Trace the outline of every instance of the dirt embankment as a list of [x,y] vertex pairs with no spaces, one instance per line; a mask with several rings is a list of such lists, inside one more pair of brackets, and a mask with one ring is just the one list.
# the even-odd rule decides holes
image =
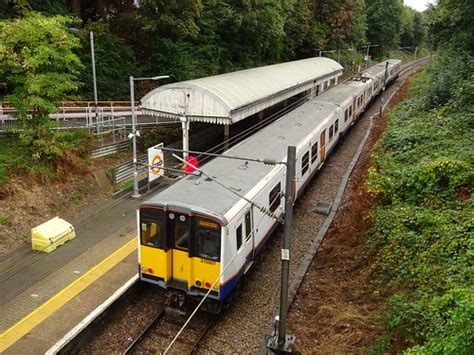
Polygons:
[[[371,284],[370,260],[362,260],[360,256],[365,246],[371,223],[369,216],[374,202],[368,193],[365,185],[368,169],[371,165],[371,155],[375,144],[382,135],[386,124],[386,116],[376,120],[369,140],[350,178],[343,203],[324,240],[310,268],[291,308],[289,314],[288,334],[297,335],[297,351],[304,353],[332,354],[337,353],[369,353],[377,338],[384,334],[380,295]],[[390,107],[403,100],[410,84],[408,79],[392,100]]]
[[77,216],[86,208],[105,200],[111,196],[111,191],[107,191],[101,188],[94,177],[94,172],[103,170],[110,166],[115,166],[125,160],[130,160],[130,157],[120,155],[110,158],[103,158],[94,160],[91,166],[84,170],[82,175],[76,174],[67,174],[63,173],[61,181],[51,182],[39,182],[27,176],[11,179],[6,185],[2,186],[2,193],[0,197],[0,257],[30,242],[32,228],[56,216],[72,221]]

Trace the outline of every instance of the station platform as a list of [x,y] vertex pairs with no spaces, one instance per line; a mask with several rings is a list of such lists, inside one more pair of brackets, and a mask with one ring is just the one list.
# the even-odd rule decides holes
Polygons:
[[137,276],[136,209],[145,196],[140,199],[135,199],[126,196],[110,200],[85,212],[72,223],[76,230],[76,237],[48,254],[33,251],[27,246],[0,258],[0,354],[18,354],[45,353],[118,290]]

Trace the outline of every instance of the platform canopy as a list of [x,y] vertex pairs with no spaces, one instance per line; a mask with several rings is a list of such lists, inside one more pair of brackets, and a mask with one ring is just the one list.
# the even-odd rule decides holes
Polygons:
[[153,90],[141,99],[143,113],[177,118],[184,118],[188,121],[195,121],[230,125],[237,122],[300,93],[313,88],[331,79],[336,78],[342,74],[343,67],[332,59],[321,57],[307,59],[266,66],[219,75],[165,85]]

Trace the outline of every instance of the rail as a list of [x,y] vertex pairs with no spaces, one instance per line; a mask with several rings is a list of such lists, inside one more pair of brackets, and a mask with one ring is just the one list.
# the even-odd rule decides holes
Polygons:
[[[177,319],[168,315],[165,309],[159,311],[156,315],[142,330],[123,353],[125,355],[130,355],[139,352],[149,354],[163,351],[161,347],[169,341],[170,336],[174,336],[175,327],[180,324]],[[195,324],[189,328],[186,336],[178,339],[177,345],[178,349],[174,348],[173,351],[179,353],[194,354],[200,345],[205,336],[214,325],[217,319],[215,315],[200,313],[201,317],[197,318]]]

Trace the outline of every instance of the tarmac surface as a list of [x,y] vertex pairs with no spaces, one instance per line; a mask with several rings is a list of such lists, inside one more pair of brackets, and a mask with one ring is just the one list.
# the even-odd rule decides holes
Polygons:
[[[126,281],[137,273],[137,261],[135,237],[136,233],[136,210],[140,203],[150,195],[165,187],[159,185],[138,199],[132,198],[130,192],[121,194],[103,203],[89,208],[71,222],[76,230],[76,237],[48,254],[33,251],[27,245],[3,257],[0,261],[0,350],[1,354],[8,346],[14,344],[6,353],[28,353],[47,350],[54,342],[50,339],[46,342],[42,340],[38,346],[30,350],[32,331],[36,325],[47,319],[40,332],[44,330],[45,325],[50,333],[54,327],[58,328],[55,333],[48,334],[59,340],[65,333],[63,327],[59,327],[57,322],[51,322],[49,318],[66,317],[60,323],[71,328],[99,304],[98,301],[109,296]],[[107,267],[95,268],[116,252],[123,249],[120,257],[116,257]],[[80,290],[64,294],[64,290],[79,280]],[[30,339],[17,342],[30,344],[26,347],[18,348],[16,343],[23,335]],[[87,298],[82,293],[92,293],[93,297]],[[56,312],[59,308],[66,304],[64,311]],[[83,279],[93,269],[93,275]],[[46,339],[41,334],[38,339]],[[25,328],[23,332],[16,328]],[[108,271],[113,268],[113,273]]]

